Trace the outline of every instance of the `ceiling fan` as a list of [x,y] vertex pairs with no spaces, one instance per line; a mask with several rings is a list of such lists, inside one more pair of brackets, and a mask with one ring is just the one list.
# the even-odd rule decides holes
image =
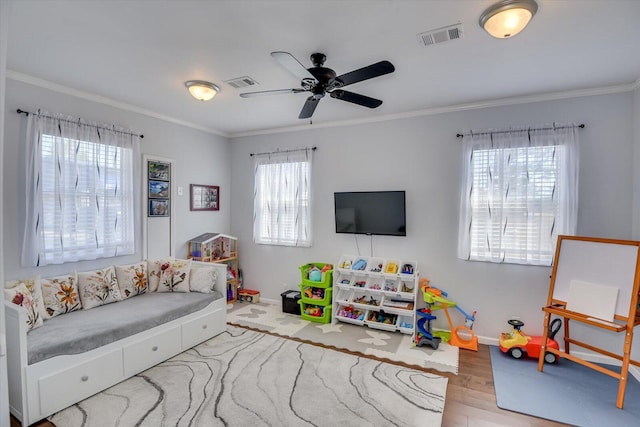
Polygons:
[[371,108],[375,108],[383,104],[381,100],[341,89],[348,85],[394,72],[396,68],[388,61],[381,61],[359,69],[337,76],[334,70],[323,66],[326,59],[325,55],[321,53],[313,53],[310,57],[313,67],[307,69],[292,55],[287,52],[272,52],[271,56],[275,59],[286,69],[301,80],[301,88],[286,89],[241,93],[240,96],[244,98],[266,95],[311,92],[312,95],[308,97],[299,115],[299,119],[311,118],[319,102],[327,93],[333,98]]

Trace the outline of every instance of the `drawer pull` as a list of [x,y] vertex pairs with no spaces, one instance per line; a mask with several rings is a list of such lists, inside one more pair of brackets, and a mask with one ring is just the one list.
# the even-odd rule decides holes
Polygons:
[[87,375],[85,375],[81,377],[81,381],[83,382],[87,382],[89,378]]
[[152,348],[152,352],[153,350],[154,352],[158,350],[158,346],[153,346]]
[[202,324],[202,329],[207,329],[207,325],[205,323],[203,326]]

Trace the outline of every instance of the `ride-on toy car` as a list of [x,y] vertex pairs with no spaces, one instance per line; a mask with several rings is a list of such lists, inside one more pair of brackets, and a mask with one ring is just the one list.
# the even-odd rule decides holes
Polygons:
[[[520,329],[525,325],[522,321],[515,319],[510,319],[507,324],[513,326],[513,330],[509,332],[505,332],[501,333],[500,342],[500,350],[505,353],[509,354],[516,359],[522,358],[525,354],[531,358],[538,358],[542,347],[542,336],[528,336]],[[559,345],[554,339],[561,325],[561,319],[555,318],[549,325],[549,330],[547,340],[547,348],[559,349]],[[557,362],[558,358],[555,354],[545,351],[544,361],[549,364]]]

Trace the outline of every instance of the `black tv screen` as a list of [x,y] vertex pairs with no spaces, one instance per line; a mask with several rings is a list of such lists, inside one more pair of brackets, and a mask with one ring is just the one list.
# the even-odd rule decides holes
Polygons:
[[377,235],[406,236],[405,191],[374,191],[370,192],[334,192],[336,233],[366,234]]

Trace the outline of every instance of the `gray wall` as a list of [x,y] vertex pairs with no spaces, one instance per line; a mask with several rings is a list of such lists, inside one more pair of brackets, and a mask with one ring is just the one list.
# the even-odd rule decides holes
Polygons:
[[633,93],[633,118],[634,154],[634,176],[633,180],[634,184],[633,203],[634,201],[633,216],[633,238],[636,240],[640,240],[640,80],[639,80]]
[[[308,131],[235,138],[232,144],[232,231],[239,237],[240,257],[246,287],[260,290],[264,298],[278,299],[284,287],[295,288],[299,282],[298,266],[310,262],[337,262],[342,254],[358,254],[354,236],[336,234],[334,230],[333,191],[402,189],[407,191],[407,237],[373,237],[373,255],[417,261],[421,275],[446,291],[467,312],[478,310],[474,331],[481,336],[498,338],[500,332],[508,329],[507,319],[518,315],[526,324],[526,330],[533,334],[541,331],[543,316],[541,309],[547,297],[551,268],[463,261],[456,258],[457,229],[461,167],[461,145],[455,134],[466,130],[567,121],[587,124],[580,132],[580,199],[578,234],[627,239],[632,238],[633,150],[632,120],[633,93],[623,93],[473,110],[351,126],[315,129],[311,124]],[[314,200],[314,246],[307,249],[264,246],[252,244],[253,174],[251,152],[309,146],[318,146],[313,166]],[[361,255],[370,255],[370,237],[357,237]],[[438,325],[446,326],[439,317]]]
[[[128,263],[142,259],[141,242],[137,244],[138,249],[135,255],[124,257],[81,262],[59,266],[48,266],[37,268],[25,268],[20,266],[20,257],[24,224],[24,138],[25,116],[14,113],[17,108],[34,112],[38,108],[51,112],[85,118],[89,121],[117,124],[144,134],[140,152],[174,160],[173,199],[174,207],[174,252],[176,257],[185,258],[187,254],[187,240],[208,231],[230,232],[230,143],[226,138],[140,114],[9,79],[7,79],[5,141],[3,167],[4,187],[2,191],[4,203],[4,229],[5,279],[9,279],[39,274],[46,277],[73,271],[83,271],[106,266],[116,263]],[[190,212],[189,207],[189,187],[190,183],[219,185],[221,193],[220,210],[212,212]],[[184,196],[176,196],[177,185],[184,187]],[[141,212],[146,215],[146,210],[141,206]]]
[[[308,262],[337,262],[342,254],[358,254],[355,237],[334,233],[333,196],[334,191],[400,189],[407,191],[407,238],[358,236],[359,253],[369,256],[371,245],[374,255],[418,261],[421,274],[446,291],[466,311],[478,311],[475,332],[482,337],[495,338],[508,327],[505,321],[516,315],[526,323],[528,333],[539,333],[542,323],[542,308],[548,291],[550,268],[460,261],[456,257],[457,225],[460,178],[461,147],[455,133],[468,130],[563,121],[583,122],[587,127],[581,131],[579,234],[626,239],[638,236],[639,191],[638,176],[634,174],[634,165],[640,165],[639,108],[639,91],[449,113],[360,125],[325,128],[311,126],[305,131],[237,138],[232,140],[132,112],[9,79],[6,94],[7,110],[3,170],[5,279],[10,279],[38,273],[45,277],[74,270],[79,271],[141,259],[140,253],[130,257],[32,269],[22,268],[19,263],[23,224],[24,158],[22,139],[24,117],[13,112],[18,108],[33,110],[40,108],[102,122],[114,123],[145,133],[141,152],[176,160],[174,197],[176,256],[187,256],[186,241],[207,230],[225,232],[239,237],[239,261],[244,273],[245,287],[260,290],[265,299],[279,299],[284,288],[294,289],[299,281],[299,266]],[[255,245],[252,241],[253,189],[253,165],[249,153],[317,145],[314,166],[314,245],[310,248],[291,248]],[[221,189],[221,210],[217,212],[189,212],[188,187],[190,183],[219,185]],[[596,339],[618,350],[618,337],[604,336]],[[175,195],[177,185],[186,188],[182,198]],[[437,326],[446,326],[439,317]]]

